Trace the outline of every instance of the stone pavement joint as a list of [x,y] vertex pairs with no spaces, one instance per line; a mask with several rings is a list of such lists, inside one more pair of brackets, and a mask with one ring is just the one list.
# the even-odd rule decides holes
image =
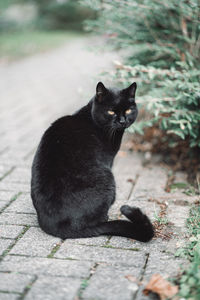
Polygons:
[[15,193],[13,191],[13,196],[9,199],[8,200],[8,201],[5,206],[1,209],[0,213],[3,213],[16,199],[23,193],[19,192]]
[[4,171],[1,176],[0,178],[0,182],[2,180],[7,176],[12,173],[12,172],[15,168],[15,166],[13,166],[9,168],[8,169],[6,172]]
[[[0,263],[2,259],[3,260],[4,257],[12,251],[12,249],[16,244],[22,237],[29,228],[29,226],[23,226],[25,227],[19,226],[15,227],[16,230],[17,228],[18,233],[14,240],[9,237],[11,233],[10,230],[6,230],[7,233],[5,237],[0,238],[0,250],[3,245],[8,244],[8,240],[9,242],[9,246],[1,250]],[[1,228],[1,235],[3,235],[3,229]],[[4,225],[0,227],[7,227],[6,225],[4,226]],[[5,235],[5,230],[4,233]],[[5,242],[6,240],[6,244]]]
[[[138,300],[149,299],[142,294],[143,287],[154,273],[159,273],[164,277],[176,275],[179,271],[180,265],[186,262],[173,256],[177,248],[184,244],[187,237],[187,232],[185,224],[191,204],[195,202],[196,198],[187,196],[179,191],[168,194],[165,190],[168,180],[168,170],[157,163],[144,163],[143,155],[139,153],[131,153],[126,150],[126,136],[123,143],[122,148],[115,160],[113,170],[116,180],[117,192],[116,201],[109,211],[109,219],[126,218],[120,214],[120,207],[124,204],[140,207],[154,222],[165,205],[165,216],[171,223],[164,228],[173,232],[170,240],[164,240],[159,236],[147,244],[120,237],[106,236],[91,238],[62,241],[58,238],[47,235],[39,228],[36,213],[31,201],[30,192],[31,165],[36,148],[44,131],[55,119],[66,114],[70,114],[85,104],[94,95],[96,82],[102,80],[106,85],[110,84],[101,77],[100,72],[111,67],[115,53],[103,53],[97,55],[87,50],[90,45],[96,45],[96,40],[92,38],[78,38],[68,43],[64,46],[52,51],[34,56],[8,65],[0,65],[0,91],[1,95],[0,108],[0,136],[1,140],[0,151],[0,291],[0,300],[56,300],[68,299],[79,300]],[[176,172],[174,182],[185,179],[185,173]]]

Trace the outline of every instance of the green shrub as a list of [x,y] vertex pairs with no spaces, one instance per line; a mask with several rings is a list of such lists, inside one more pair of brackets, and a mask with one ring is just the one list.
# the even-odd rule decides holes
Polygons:
[[115,74],[117,80],[126,86],[127,82],[131,83],[137,77],[139,82],[141,80],[145,89],[146,84],[148,87],[148,94],[141,97],[140,96],[138,101],[140,106],[144,107],[150,114],[147,120],[142,120],[134,124],[129,130],[133,132],[143,133],[144,128],[158,124],[160,128],[172,137],[174,133],[182,139],[188,138],[191,147],[200,146],[200,91],[199,87],[200,79],[200,70],[195,68],[191,69],[188,65],[182,63],[178,66],[182,65],[182,69],[180,70],[173,68],[170,70],[165,70],[158,68],[141,66],[141,65],[133,67],[120,65]]
[[117,0],[113,1],[105,0],[82,0],[81,4],[88,5],[96,10],[99,16],[97,20],[91,21],[87,21],[86,25],[87,29],[94,30],[99,33],[107,34],[115,47],[124,48],[129,49],[128,59],[131,65],[141,64],[144,65],[150,65],[158,67],[170,67],[178,61],[186,61],[193,64],[200,60],[200,7],[199,0],[180,0],[182,1],[172,0],[163,1],[155,0]]
[[155,125],[168,134],[172,143],[174,135],[182,139],[187,139],[191,146],[200,146],[200,71],[199,67],[200,63],[200,9],[199,0],[183,0],[179,1],[173,0],[162,1],[156,0],[123,0],[107,1],[96,0],[94,5],[94,1],[84,0],[83,4],[95,7],[98,15],[97,20],[90,20],[86,22],[86,29],[94,31],[106,35],[111,45],[116,49],[126,49],[125,54],[125,63],[130,66],[118,65],[114,74],[114,78],[124,85],[135,80],[139,83],[140,96],[138,101],[149,113],[148,119],[136,123],[129,131],[136,131],[142,134],[144,128]]

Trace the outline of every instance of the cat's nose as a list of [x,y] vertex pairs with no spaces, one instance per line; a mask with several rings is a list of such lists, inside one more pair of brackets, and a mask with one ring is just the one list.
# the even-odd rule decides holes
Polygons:
[[119,120],[119,122],[121,125],[125,124],[126,121],[124,117],[122,115]]

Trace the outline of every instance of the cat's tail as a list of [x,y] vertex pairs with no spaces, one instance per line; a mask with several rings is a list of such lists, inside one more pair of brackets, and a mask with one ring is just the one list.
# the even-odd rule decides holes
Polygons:
[[121,213],[127,217],[130,221],[123,220],[109,221],[104,223],[100,223],[99,225],[94,228],[89,228],[87,229],[91,230],[91,235],[93,230],[94,236],[102,235],[106,235],[121,236],[134,239],[143,242],[147,242],[151,240],[153,238],[154,234],[154,230],[152,225],[148,217],[144,214],[142,212],[139,208],[133,207],[131,207],[127,205],[123,205],[120,209]]
[[99,223],[98,225],[91,227],[87,227],[81,230],[76,230],[76,231],[69,227],[69,222],[64,222],[58,226],[54,226],[50,228],[45,226],[39,219],[40,227],[47,233],[59,237],[63,239],[74,238],[84,238],[95,237],[103,235],[107,235],[120,236],[134,239],[143,242],[148,242],[153,238],[154,234],[154,230],[152,225],[149,219],[140,209],[135,207],[131,207],[127,205],[123,205],[120,209],[122,214],[126,216],[130,221],[122,220],[117,220]]
[[64,235],[56,234],[58,236],[64,239],[71,238],[82,238],[95,237],[103,235],[107,235],[120,236],[134,239],[143,242],[148,242],[153,238],[154,234],[154,230],[152,225],[149,219],[140,209],[135,207],[131,207],[127,205],[123,205],[120,209],[122,214],[126,216],[130,221],[122,220],[117,220],[99,223],[98,225],[91,227],[87,227],[80,231],[71,231],[66,232],[66,225],[63,231]]

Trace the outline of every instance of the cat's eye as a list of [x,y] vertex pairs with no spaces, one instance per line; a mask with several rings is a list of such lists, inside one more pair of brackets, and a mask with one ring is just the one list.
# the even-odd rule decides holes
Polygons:
[[114,115],[115,114],[114,111],[109,110],[108,113],[110,115]]
[[127,114],[129,114],[133,111],[131,109],[127,109],[125,112]]

